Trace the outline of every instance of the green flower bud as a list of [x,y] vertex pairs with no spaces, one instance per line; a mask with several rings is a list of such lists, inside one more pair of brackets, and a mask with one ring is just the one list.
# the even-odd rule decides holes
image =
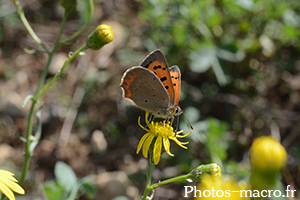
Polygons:
[[75,10],[77,5],[77,0],[61,0],[60,3],[64,8],[66,12],[71,12]]
[[189,178],[196,182],[200,182],[203,174],[209,174],[213,176],[214,177],[221,179],[222,175],[221,172],[221,168],[215,163],[211,163],[213,164],[201,165],[191,171],[189,174],[190,175]]
[[111,26],[104,24],[100,25],[88,36],[88,38],[86,44],[86,49],[98,50],[106,44],[110,43],[113,39],[114,36],[113,33]]

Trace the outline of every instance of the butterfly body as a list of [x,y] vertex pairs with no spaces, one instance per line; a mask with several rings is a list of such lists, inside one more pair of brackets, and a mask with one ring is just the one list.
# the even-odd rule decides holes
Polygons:
[[178,105],[180,89],[181,79],[180,69],[176,65],[169,68],[166,60],[164,56],[160,50],[155,50],[146,57],[142,63],[138,66],[132,67],[127,70],[122,77],[120,86],[123,88],[124,97],[131,99],[137,106],[151,113],[156,117],[165,118],[176,116],[181,114],[182,112],[181,108]]

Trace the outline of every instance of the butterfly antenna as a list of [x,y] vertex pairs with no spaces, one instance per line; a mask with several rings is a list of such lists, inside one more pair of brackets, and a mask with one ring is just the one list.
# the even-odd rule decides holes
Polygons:
[[193,128],[187,117],[184,113],[182,113],[184,116],[189,125],[192,130],[193,130]]

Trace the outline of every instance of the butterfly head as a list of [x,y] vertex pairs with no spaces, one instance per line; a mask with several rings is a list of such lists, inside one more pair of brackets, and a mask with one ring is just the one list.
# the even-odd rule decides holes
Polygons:
[[177,105],[173,106],[171,106],[167,109],[163,108],[165,109],[160,109],[158,112],[152,113],[155,117],[162,118],[172,118],[172,117],[181,115],[183,112],[183,110]]
[[181,115],[183,112],[183,111],[179,106],[175,106],[174,113],[175,116]]
[[182,114],[183,112],[183,111],[178,105],[174,105],[176,106],[170,107],[170,116],[178,116]]

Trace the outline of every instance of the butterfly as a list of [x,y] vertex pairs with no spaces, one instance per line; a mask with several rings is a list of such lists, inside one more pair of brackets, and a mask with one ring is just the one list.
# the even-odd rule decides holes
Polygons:
[[167,61],[165,57],[162,52],[158,49],[150,53],[143,61],[139,66],[135,66],[130,68],[123,74],[120,85],[123,90],[123,96],[132,100],[136,105],[138,107],[149,112],[154,115],[154,117],[164,118],[166,119],[170,117],[178,116],[182,113],[182,109],[178,105],[180,93],[181,83],[181,75],[180,70],[178,66],[173,66],[169,68]]

